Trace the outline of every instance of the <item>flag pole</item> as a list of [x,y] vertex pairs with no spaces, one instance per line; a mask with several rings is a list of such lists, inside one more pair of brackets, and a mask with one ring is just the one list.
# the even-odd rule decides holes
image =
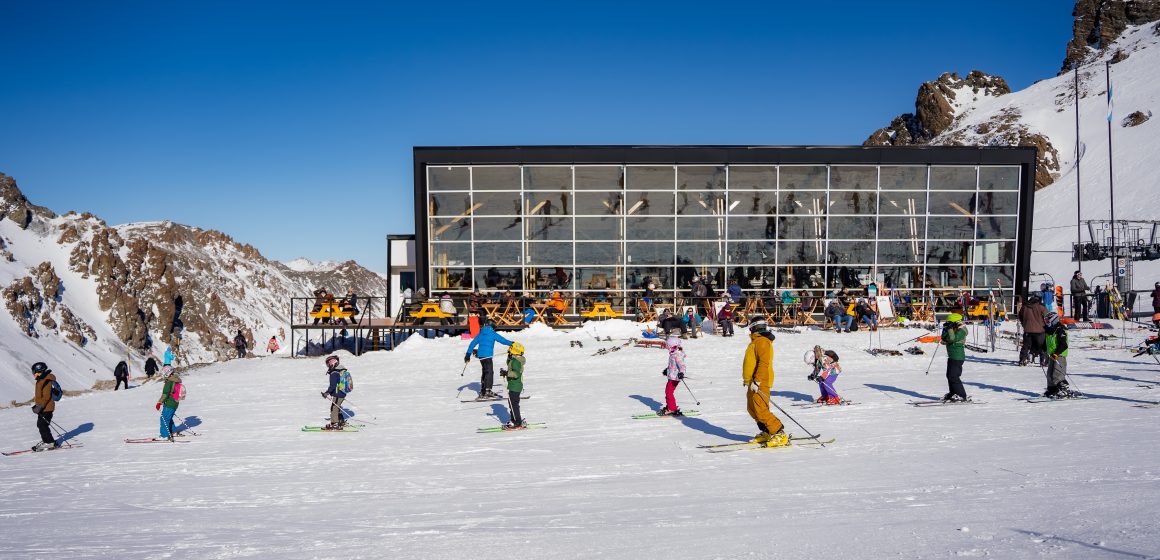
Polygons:
[[1107,125],[1109,149],[1108,153],[1109,181],[1109,200],[1110,222],[1111,269],[1113,286],[1119,287],[1119,277],[1117,273],[1117,264],[1118,252],[1116,242],[1114,203],[1114,185],[1112,132],[1113,110],[1112,86],[1110,80],[1110,61],[1105,61],[1108,110]]
[[[1075,108],[1075,129],[1076,145],[1075,150],[1076,158],[1075,167],[1077,199],[1077,245],[1079,245],[1082,252],[1082,229],[1081,227],[1082,215],[1081,211],[1082,199],[1080,191],[1080,161],[1082,156],[1081,151],[1080,123],[1079,104],[1080,95],[1078,73],[1078,62],[1074,70]],[[1083,255],[1080,253],[1078,261],[1078,269],[1082,272]]]

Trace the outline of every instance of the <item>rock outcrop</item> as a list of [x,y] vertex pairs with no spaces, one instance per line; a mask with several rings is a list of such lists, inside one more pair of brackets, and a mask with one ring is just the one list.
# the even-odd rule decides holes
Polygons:
[[907,145],[926,144],[952,125],[961,108],[981,97],[993,97],[1010,93],[1010,88],[1003,78],[989,75],[978,70],[973,70],[963,79],[956,73],[944,73],[936,80],[923,83],[919,88],[915,103],[915,112],[901,115],[892,120],[890,125],[871,134],[862,145]]
[[0,220],[7,218],[25,229],[31,224],[34,216],[38,216],[48,219],[56,216],[46,208],[31,204],[19,189],[14,179],[0,172]]
[[1091,56],[1100,52],[1116,39],[1130,25],[1139,25],[1160,19],[1160,0],[1077,0],[1074,9],[1073,37],[1067,45],[1065,57],[1060,73],[1071,71]]

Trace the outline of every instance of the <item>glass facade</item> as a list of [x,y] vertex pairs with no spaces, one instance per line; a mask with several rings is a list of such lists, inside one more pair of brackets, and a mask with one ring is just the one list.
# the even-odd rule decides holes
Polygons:
[[839,288],[860,289],[870,284],[917,293],[999,290],[998,295],[1012,297],[1019,240],[1020,165],[895,165],[683,164],[510,165],[425,166],[429,279],[433,292],[517,290],[541,297],[554,290],[630,299],[651,282],[661,291],[686,290],[693,277],[701,277],[719,292],[735,277],[746,292],[791,291],[822,298]]

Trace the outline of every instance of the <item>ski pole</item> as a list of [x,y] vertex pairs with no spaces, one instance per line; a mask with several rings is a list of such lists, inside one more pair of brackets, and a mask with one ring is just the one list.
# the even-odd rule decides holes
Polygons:
[[930,370],[933,365],[933,362],[938,353],[938,349],[941,347],[941,343],[937,345],[935,349],[932,353],[932,357],[927,369],[925,373],[929,375]]
[[696,404],[699,405],[701,404],[697,398],[695,396],[687,384],[687,383],[683,377],[681,381],[688,391],[693,398]]
[[813,439],[817,441],[820,446],[825,447],[825,445],[820,438],[820,434],[814,434],[803,426],[800,423],[781,407],[771,398],[769,402],[781,412],[809,435],[809,439]]
[[[1078,392],[1082,394],[1082,391],[1074,383],[1070,375],[1066,372],[1066,368],[1064,371],[1064,376],[1070,386],[1071,386]],[[1059,364],[1058,360],[1050,355],[1048,355],[1048,359],[1054,362],[1055,366],[1059,368]],[[1046,378],[1047,376],[1047,369],[1041,365],[1041,370],[1042,368],[1044,372]],[[1048,377],[1048,382],[1050,385],[1050,377]]]
[[[343,403],[349,405],[355,409],[362,410],[358,404],[351,401],[347,398],[344,398]],[[377,420],[377,416],[372,415],[368,414],[372,419]]]
[[[186,418],[174,414],[173,418],[179,422],[174,426],[179,425],[186,425]],[[195,436],[199,436],[200,434],[192,429],[188,426],[186,426],[186,430],[182,430],[184,432],[188,431],[191,434]]]

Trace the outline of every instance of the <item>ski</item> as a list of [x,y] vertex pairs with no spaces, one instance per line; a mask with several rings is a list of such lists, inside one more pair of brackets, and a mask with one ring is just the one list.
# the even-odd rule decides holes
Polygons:
[[[507,400],[507,396],[499,396],[501,397],[489,398],[478,398],[472,399],[460,400],[460,402],[465,403],[492,402],[502,402]],[[520,401],[525,400],[532,398],[529,394],[528,396],[521,395]]]
[[988,353],[990,350],[982,346],[966,343],[968,344],[964,344],[964,347],[969,350],[980,353]]
[[543,429],[548,427],[546,423],[541,422],[539,423],[528,423],[524,428],[510,429],[506,429],[502,426],[498,426],[482,428],[477,428],[477,433],[511,432],[522,431],[526,429]]
[[1022,398],[1020,400],[1031,403],[1060,402],[1074,400],[1083,400],[1089,398],[1085,396],[1077,396],[1062,398],[1053,398],[1041,396],[1037,397]]
[[663,415],[659,415],[655,412],[644,414],[633,415],[632,419],[648,419],[671,418],[669,417],[678,418],[685,416],[697,416],[700,414],[698,410],[689,410],[687,411],[682,411],[682,415],[677,416],[669,414]]
[[[703,449],[708,449],[757,445],[762,445],[751,441],[745,441],[743,442],[739,442],[720,444],[709,444],[699,445],[696,447]],[[818,436],[806,437],[795,437],[791,436],[790,441],[793,442],[799,442],[814,441],[821,437],[820,434]],[[834,441],[832,437],[831,439],[822,441],[822,443],[830,443]]]
[[904,354],[900,351],[891,349],[887,349],[878,348],[874,349],[865,350],[870,354],[876,356],[884,355],[885,356],[901,356]]
[[846,406],[859,404],[853,401],[843,400],[838,404],[833,405],[826,403],[811,402],[805,403],[795,403],[790,406],[792,406],[804,409],[828,407],[833,406]]
[[357,432],[361,430],[360,426],[347,424],[347,426],[342,429],[336,430],[325,430],[323,426],[303,426],[301,431],[306,432]]
[[157,438],[128,438],[123,441],[126,443],[132,444],[153,443],[191,443],[187,440],[175,440],[171,441],[166,438],[155,437]]
[[816,440],[798,440],[792,439],[789,443],[781,445],[771,446],[755,443],[749,443],[728,447],[706,449],[710,453],[719,453],[749,450],[770,450],[812,445],[823,445],[835,443],[836,438],[832,438],[824,441]]
[[59,447],[42,451],[35,451],[30,448],[28,449],[9,451],[0,453],[0,455],[7,456],[14,456],[32,453],[40,453],[46,451],[56,451],[74,448],[78,448],[83,447],[83,444],[77,443],[73,444],[69,443],[65,443]]
[[933,400],[929,401],[910,401],[907,403],[917,407],[936,406],[962,405],[977,404],[987,404],[983,402],[971,400],[965,401],[952,401]]

